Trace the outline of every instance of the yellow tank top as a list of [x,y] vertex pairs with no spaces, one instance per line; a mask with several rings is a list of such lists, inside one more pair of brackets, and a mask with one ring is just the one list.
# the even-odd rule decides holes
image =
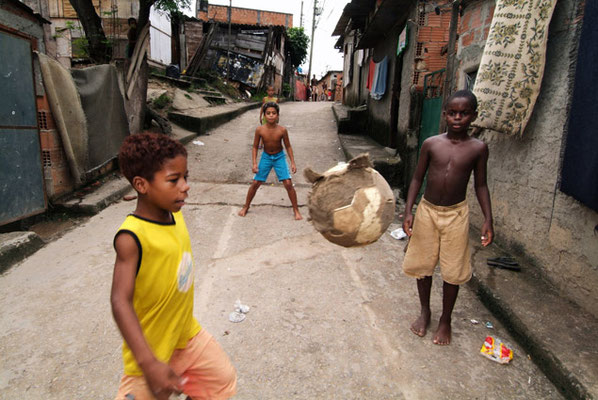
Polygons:
[[[134,290],[133,305],[145,337],[156,358],[165,363],[169,361],[175,349],[184,348],[189,340],[202,329],[193,315],[194,289],[194,274],[193,261],[189,236],[181,211],[173,214],[173,223],[165,224],[144,219],[130,214],[119,229],[117,235],[124,231],[133,235],[140,250],[140,257]],[[129,375],[143,375],[128,345],[124,341],[123,350],[124,374]]]

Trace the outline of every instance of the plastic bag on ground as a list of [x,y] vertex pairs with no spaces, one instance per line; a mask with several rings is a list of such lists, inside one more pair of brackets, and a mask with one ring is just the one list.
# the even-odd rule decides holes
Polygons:
[[510,362],[513,358],[513,352],[501,339],[495,338],[491,336],[487,336],[485,341],[480,351],[481,354],[490,359],[501,364],[506,364]]

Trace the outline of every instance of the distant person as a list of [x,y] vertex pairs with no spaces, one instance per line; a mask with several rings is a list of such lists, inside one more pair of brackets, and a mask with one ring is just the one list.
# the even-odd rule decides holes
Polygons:
[[137,33],[137,20],[132,17],[128,19],[128,24],[129,28],[127,32],[127,37],[128,41],[127,43],[126,50],[127,58],[131,58],[133,54],[136,44],[138,31]]
[[[268,102],[263,107],[266,123],[265,125],[260,125],[255,132],[252,150],[252,170],[255,174],[253,182],[249,188],[243,208],[239,211],[238,215],[244,217],[247,213],[250,207],[251,202],[260,186],[265,182],[272,168],[275,170],[278,180],[282,182],[288,194],[294,213],[294,218],[301,221],[302,217],[299,211],[296,192],[293,186],[286,161],[286,156],[283,148],[283,144],[287,151],[291,164],[291,172],[296,174],[296,167],[292,148],[290,142],[287,129],[285,127],[278,125],[279,111],[279,105],[274,102]],[[258,167],[257,158],[258,149],[261,143],[263,143],[263,151]]]
[[259,120],[261,125],[267,124],[266,123],[266,119],[265,119],[263,107],[266,103],[270,102],[279,103],[279,99],[278,98],[274,96],[275,92],[274,87],[270,84],[267,88],[267,96],[263,97],[262,104],[260,108],[260,115]]
[[121,170],[138,194],[136,210],[127,216],[114,238],[116,257],[111,293],[111,305],[115,321],[124,339],[122,351],[124,370],[116,400],[168,399],[171,394],[181,392],[193,399],[225,399],[233,396],[236,391],[236,372],[225,352],[209,333],[202,328],[193,316],[194,298],[194,266],[190,240],[181,210],[188,195],[187,150],[178,142],[162,134],[145,133],[128,136],[121,147],[118,158]]
[[[425,335],[431,318],[430,299],[433,273],[438,262],[444,283],[443,288],[443,309],[433,342],[440,345],[448,345],[451,341],[451,321],[452,311],[457,298],[459,286],[470,280],[472,274],[469,244],[469,213],[466,195],[469,180],[473,170],[475,192],[484,216],[484,222],[481,229],[481,242],[484,247],[492,243],[494,234],[490,197],[486,179],[488,148],[485,143],[468,135],[468,128],[477,116],[477,100],[471,91],[461,90],[450,96],[444,107],[443,113],[447,126],[447,133],[428,138],[423,143],[417,167],[409,187],[404,216],[403,227],[410,239],[403,264],[404,274],[416,278],[421,308],[421,315],[411,326],[411,331],[421,337]],[[412,208],[427,171],[427,182],[424,195],[417,208],[415,219],[412,214]]]
[[318,100],[318,92],[317,88],[318,82],[314,73],[312,80],[311,78],[312,94],[312,101],[314,101],[314,102]]

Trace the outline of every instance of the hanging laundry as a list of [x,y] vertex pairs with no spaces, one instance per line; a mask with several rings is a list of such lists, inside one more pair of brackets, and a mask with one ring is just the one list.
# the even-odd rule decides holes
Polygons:
[[386,83],[388,72],[388,58],[385,56],[379,63],[375,63],[375,68],[371,91],[370,94],[373,99],[378,100],[382,98],[385,93],[386,89]]
[[370,90],[372,89],[372,85],[374,76],[375,68],[375,64],[373,60],[373,56],[372,58],[370,58],[368,69],[368,74],[366,86],[367,89]]

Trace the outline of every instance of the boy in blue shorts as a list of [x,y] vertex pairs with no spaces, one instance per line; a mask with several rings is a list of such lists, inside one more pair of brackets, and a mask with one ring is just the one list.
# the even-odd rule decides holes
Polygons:
[[[256,193],[261,184],[265,182],[272,168],[275,170],[278,180],[282,182],[287,192],[293,208],[295,220],[301,220],[302,218],[298,208],[296,191],[293,186],[286,161],[285,153],[283,150],[283,144],[287,151],[291,164],[291,169],[292,173],[296,173],[296,167],[292,148],[289,139],[287,129],[277,123],[279,115],[279,107],[277,103],[271,102],[266,102],[263,107],[266,124],[258,127],[255,132],[252,150],[252,170],[255,174],[254,179],[247,193],[245,204],[238,214],[240,216],[245,216]],[[257,153],[261,142],[263,145],[263,150],[259,165],[257,163]]]
[[126,138],[119,152],[119,163],[121,170],[138,194],[136,210],[128,215],[116,234],[114,241],[116,256],[111,294],[111,305],[115,321],[124,339],[123,348],[124,373],[116,396],[116,400],[167,400],[172,393],[186,393],[188,399],[227,399],[236,393],[236,372],[225,352],[209,333],[202,328],[193,316],[194,290],[194,268],[189,235],[181,211],[189,191],[186,149],[178,142],[162,134],[136,134]]

